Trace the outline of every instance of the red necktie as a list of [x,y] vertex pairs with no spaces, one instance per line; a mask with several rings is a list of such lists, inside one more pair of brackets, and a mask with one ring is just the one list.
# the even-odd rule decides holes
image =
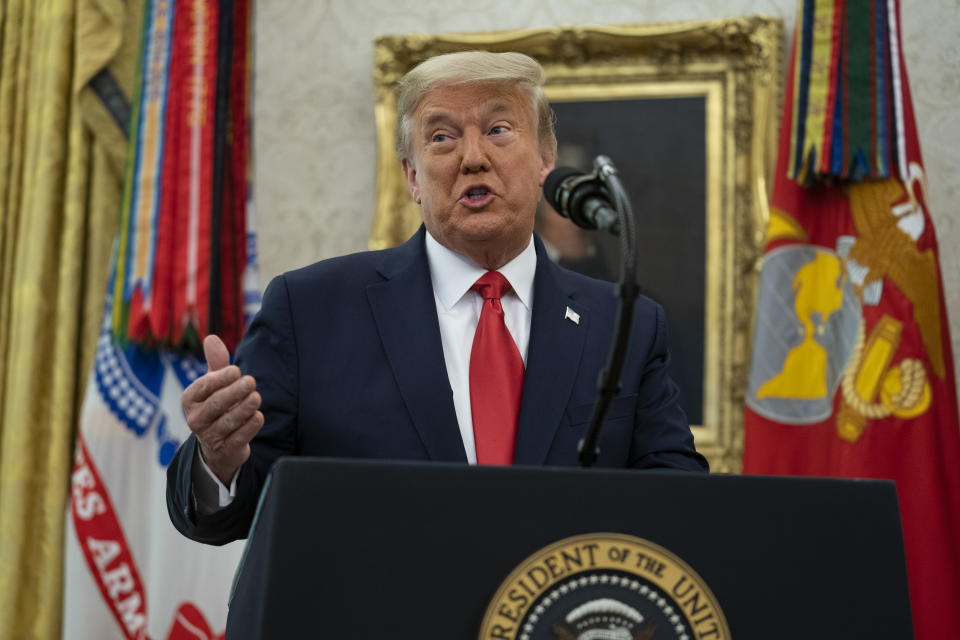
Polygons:
[[472,286],[484,299],[472,347],[469,369],[470,394],[477,460],[479,464],[512,465],[524,374],[524,366],[521,355],[504,322],[504,315],[500,300],[501,296],[512,288],[509,283],[499,272],[489,271]]

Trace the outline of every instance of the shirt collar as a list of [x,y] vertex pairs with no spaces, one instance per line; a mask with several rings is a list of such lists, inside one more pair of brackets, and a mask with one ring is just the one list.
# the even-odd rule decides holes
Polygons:
[[[466,257],[460,255],[442,245],[428,232],[425,235],[425,246],[434,292],[445,309],[449,311],[487,270]],[[514,292],[527,309],[531,310],[534,277],[536,268],[536,253],[532,238],[525,249],[511,261],[497,270],[508,280]]]

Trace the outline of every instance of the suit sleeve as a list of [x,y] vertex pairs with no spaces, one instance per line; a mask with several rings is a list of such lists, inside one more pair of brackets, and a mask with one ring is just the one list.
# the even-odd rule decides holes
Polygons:
[[[679,389],[667,373],[670,360],[665,317],[662,307],[655,305],[654,337],[645,359],[640,379],[629,463],[631,467],[646,469],[673,469],[691,471],[709,471],[709,466],[705,458],[696,451],[686,415],[679,404]],[[649,328],[634,327],[635,331],[649,331]]]
[[236,362],[243,373],[254,376],[262,399],[261,410],[265,417],[265,424],[251,444],[251,456],[241,468],[237,481],[236,496],[230,505],[208,515],[198,514],[191,484],[196,439],[193,435],[182,445],[168,468],[167,495],[168,512],[175,527],[185,536],[203,543],[219,545],[247,537],[262,487],[273,462],[281,456],[295,453],[297,449],[298,361],[295,330],[286,279],[280,275],[272,281],[264,293],[262,305],[238,348]]

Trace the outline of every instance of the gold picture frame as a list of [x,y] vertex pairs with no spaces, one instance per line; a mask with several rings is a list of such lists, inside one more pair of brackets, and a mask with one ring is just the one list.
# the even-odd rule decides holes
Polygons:
[[374,75],[378,145],[376,209],[369,246],[376,250],[405,242],[421,223],[420,209],[411,201],[394,149],[396,114],[395,88],[400,77],[413,66],[434,55],[462,50],[519,51],[535,57],[547,71],[546,91],[551,103],[632,100],[693,99],[702,105],[704,222],[702,307],[703,311],[702,420],[692,426],[697,446],[716,472],[740,472],[743,446],[743,410],[749,363],[749,350],[757,277],[768,215],[767,204],[776,150],[783,40],[783,21],[761,16],[708,21],[588,27],[573,27],[434,35],[418,34],[378,37],[375,42]]

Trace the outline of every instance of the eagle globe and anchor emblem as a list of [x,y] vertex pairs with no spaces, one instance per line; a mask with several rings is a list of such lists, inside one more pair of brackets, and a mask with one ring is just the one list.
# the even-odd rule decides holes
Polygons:
[[724,615],[714,595],[696,572],[682,560],[666,549],[641,538],[617,533],[591,533],[563,539],[536,552],[519,565],[501,585],[488,606],[478,638],[485,640],[729,640],[730,634]]

